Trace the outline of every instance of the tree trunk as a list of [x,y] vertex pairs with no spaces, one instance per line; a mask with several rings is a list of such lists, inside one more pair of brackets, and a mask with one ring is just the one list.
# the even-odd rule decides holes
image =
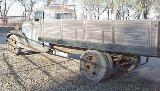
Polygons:
[[143,17],[144,19],[148,19],[148,15],[147,17],[148,13],[147,9],[143,11]]
[[100,17],[99,14],[97,18],[99,21]]
[[26,12],[27,14],[27,10],[26,7],[24,13],[25,19],[26,21],[27,16]]
[[99,21],[100,17],[100,9],[98,5],[98,13],[97,18]]
[[29,18],[33,10],[34,5],[32,4],[30,7],[30,11],[28,15]]
[[91,9],[90,11],[90,20],[92,20],[92,16],[93,16]]
[[140,19],[140,15],[142,14],[138,14],[137,17],[137,19]]
[[122,16],[123,21],[125,18],[125,11],[123,11]]
[[120,20],[120,12],[121,11],[117,10],[116,15],[116,20]]
[[129,20],[130,12],[128,8],[127,12],[127,16],[126,20]]
[[108,16],[108,21],[110,18],[109,8],[107,12]]

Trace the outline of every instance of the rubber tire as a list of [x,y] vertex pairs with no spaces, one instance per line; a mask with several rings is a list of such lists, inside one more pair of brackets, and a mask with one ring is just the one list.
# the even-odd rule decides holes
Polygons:
[[[93,50],[89,50],[87,51],[83,54],[81,55],[80,60],[80,72],[83,77],[88,80],[94,82],[100,82],[106,80],[107,76],[108,78],[112,72],[113,64],[112,66],[113,62],[112,64],[112,59],[109,53],[104,53],[99,51]],[[90,78],[84,74],[84,70],[81,70],[85,67],[84,66],[83,58],[89,53],[97,55],[100,60],[99,59],[101,66],[102,64],[103,69],[102,67],[99,74],[96,78]]]

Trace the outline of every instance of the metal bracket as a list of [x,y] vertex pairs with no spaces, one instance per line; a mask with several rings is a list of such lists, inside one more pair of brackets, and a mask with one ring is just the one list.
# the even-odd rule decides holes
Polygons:
[[149,61],[149,57],[147,57],[146,61],[140,65],[144,65],[148,63]]

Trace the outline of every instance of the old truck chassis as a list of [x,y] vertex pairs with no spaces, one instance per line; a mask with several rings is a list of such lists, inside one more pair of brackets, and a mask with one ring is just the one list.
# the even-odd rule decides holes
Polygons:
[[9,49],[15,53],[19,53],[21,49],[29,47],[33,49],[37,49],[45,47],[49,48],[49,51],[52,52],[58,50],[68,53],[68,55],[75,53],[68,50],[83,50],[83,54],[81,54],[80,61],[80,71],[83,77],[91,81],[97,82],[102,81],[108,77],[112,74],[115,68],[123,68],[127,71],[131,71],[135,69],[140,63],[140,56],[155,57],[160,57],[159,48],[159,42],[160,44],[159,35],[159,21],[144,20],[122,21],[114,20],[116,21],[106,21],[94,20],[90,21],[84,20],[44,20],[37,22],[25,22],[22,26],[22,30],[15,30],[8,34],[8,45]]

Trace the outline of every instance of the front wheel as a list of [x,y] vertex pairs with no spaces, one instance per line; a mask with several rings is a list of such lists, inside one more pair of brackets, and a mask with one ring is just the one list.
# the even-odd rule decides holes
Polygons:
[[7,38],[8,47],[9,51],[10,51],[16,54],[17,55],[19,55],[21,50],[21,48],[19,46],[19,40],[17,36],[15,35],[10,35],[8,39]]
[[90,80],[88,81],[98,82],[103,81],[108,77],[109,77],[112,71],[113,66],[112,63],[112,59],[110,55],[111,54],[106,53],[106,54],[102,52],[94,50],[89,50],[87,51],[81,56],[80,61],[80,71],[82,75],[84,78]]

